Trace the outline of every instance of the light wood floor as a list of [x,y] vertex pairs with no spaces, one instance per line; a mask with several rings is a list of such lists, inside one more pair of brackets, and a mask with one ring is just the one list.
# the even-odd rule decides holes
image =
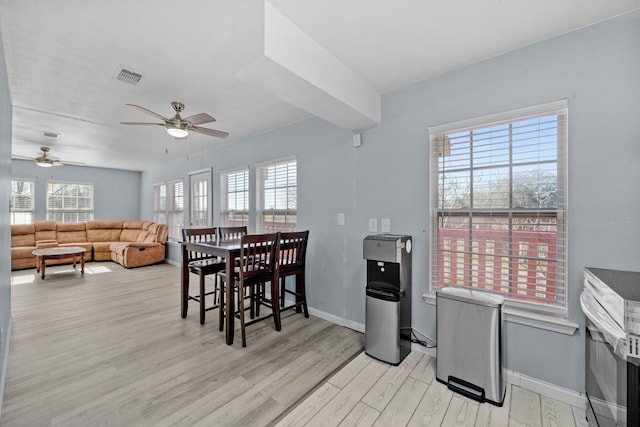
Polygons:
[[242,349],[238,329],[234,346],[226,346],[223,334],[218,331],[217,311],[209,311],[205,326],[199,324],[196,304],[191,302],[187,319],[180,319],[179,292],[179,268],[166,264],[127,270],[114,263],[87,263],[84,276],[69,266],[49,267],[45,281],[36,276],[34,270],[13,272],[12,305],[13,326],[1,423],[5,427],[66,426],[265,426],[278,418],[363,349],[362,334],[317,318],[306,318],[289,310],[283,318],[282,332],[276,332],[270,320],[248,327],[248,348]]
[[206,326],[199,326],[196,305],[191,303],[188,319],[179,319],[179,269],[167,264],[128,270],[110,262],[88,264],[84,278],[67,266],[51,267],[44,282],[31,271],[14,272],[12,291],[14,327],[11,346],[1,426],[262,426],[268,425],[287,426],[414,426],[585,426],[584,411],[515,386],[509,386],[503,407],[472,401],[452,392],[435,380],[435,358],[414,351],[397,367],[374,360],[362,353],[363,335],[313,317],[309,319],[290,312],[283,318],[283,330],[277,333],[269,321],[249,327],[248,347],[242,350],[238,338],[232,347],[226,346],[217,324],[216,311],[209,311]]
[[502,408],[485,402],[481,404],[453,392],[435,379],[435,357],[414,351],[397,367],[372,359],[363,352],[355,358],[277,422],[277,427],[296,426],[445,426],[463,426],[556,427],[587,426],[583,410],[568,405],[516,386],[508,385],[505,399]]

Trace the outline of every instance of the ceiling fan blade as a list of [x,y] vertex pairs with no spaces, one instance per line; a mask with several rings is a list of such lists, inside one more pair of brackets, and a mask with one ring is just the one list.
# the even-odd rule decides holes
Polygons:
[[120,124],[129,125],[154,125],[165,126],[165,124],[163,123],[158,123],[140,122],[120,122]]
[[140,106],[132,104],[127,104],[125,105],[131,106],[140,110],[148,114],[165,121],[171,120],[159,114]]
[[229,134],[229,133],[222,131],[194,126],[189,129],[193,131],[211,136],[222,138],[226,138]]
[[206,113],[201,113],[186,118],[182,120],[188,121],[194,126],[198,125],[212,122],[216,121],[216,119],[208,114]]

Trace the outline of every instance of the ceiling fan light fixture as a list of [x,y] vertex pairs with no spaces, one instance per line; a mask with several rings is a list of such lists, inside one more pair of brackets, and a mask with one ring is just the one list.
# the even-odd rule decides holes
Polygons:
[[187,136],[188,136],[188,131],[185,129],[178,128],[174,127],[167,127],[167,133],[173,137],[178,138],[183,138]]
[[52,167],[54,163],[47,159],[36,159],[36,164],[41,167]]

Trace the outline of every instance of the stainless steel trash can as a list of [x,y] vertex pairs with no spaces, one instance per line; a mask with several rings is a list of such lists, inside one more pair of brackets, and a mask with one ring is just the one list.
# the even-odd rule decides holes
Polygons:
[[437,343],[437,356],[436,377],[439,382],[446,384],[452,390],[481,402],[486,401],[502,407],[506,388],[502,370],[503,357],[502,352],[502,307],[505,299],[501,296],[467,289],[446,287],[436,291]]

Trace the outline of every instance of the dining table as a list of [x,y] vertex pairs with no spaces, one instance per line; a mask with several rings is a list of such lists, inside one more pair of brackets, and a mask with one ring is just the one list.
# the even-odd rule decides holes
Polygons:
[[[188,307],[189,283],[188,251],[193,251],[210,254],[225,259],[226,267],[226,296],[232,296],[234,291],[235,281],[234,267],[241,250],[241,244],[239,240],[227,242],[190,242],[184,241],[180,242],[182,247],[181,278],[181,317],[186,319]],[[234,297],[227,297],[227,302],[225,305],[225,330],[226,344],[229,345],[233,344],[234,336]]]

